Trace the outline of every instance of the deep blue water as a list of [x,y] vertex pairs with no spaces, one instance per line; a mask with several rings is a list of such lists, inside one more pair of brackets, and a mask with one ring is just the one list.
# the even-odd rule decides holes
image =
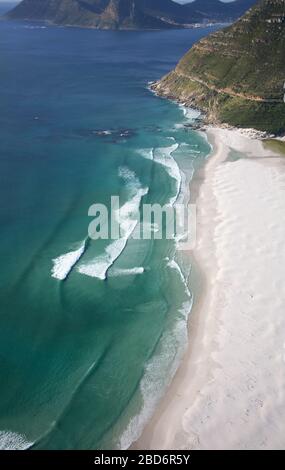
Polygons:
[[[125,248],[109,267],[107,279],[103,280],[107,265],[117,248],[108,241],[88,241],[83,252],[89,223],[88,209],[92,203],[110,204],[110,195],[119,195],[122,204],[149,202],[167,203],[175,196],[178,184],[168,168],[177,169],[175,161],[188,176],[203,160],[210,149],[203,137],[183,125],[188,122],[182,109],[173,103],[158,98],[148,91],[147,84],[168,72],[195,41],[210,32],[214,28],[156,32],[117,32],[55,27],[37,23],[0,21],[0,258],[0,369],[2,378],[0,392],[0,436],[3,447],[24,448],[35,442],[34,448],[65,449],[127,447],[139,432],[174,372],[187,339],[187,318],[191,305],[191,293],[185,287],[189,267],[176,264],[175,243],[171,240],[129,240]],[[81,247],[82,256],[75,265],[74,255]]]

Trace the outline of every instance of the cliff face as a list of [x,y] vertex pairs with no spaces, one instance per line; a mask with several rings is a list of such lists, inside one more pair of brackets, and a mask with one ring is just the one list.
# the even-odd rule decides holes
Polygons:
[[183,27],[188,24],[206,21],[229,21],[237,17],[246,10],[245,2],[253,4],[255,0],[238,0],[229,6],[217,0],[196,0],[188,5],[182,5],[170,0],[24,0],[7,14],[8,18],[15,19],[47,20],[56,24],[71,25],[109,29],[158,29],[178,27]]
[[198,107],[206,112],[208,121],[213,122],[223,122],[243,127],[251,127],[276,133],[285,132],[285,104],[283,100],[285,75],[285,0],[262,0],[233,25],[213,34],[197,43],[182,59],[174,70],[155,85],[155,89],[159,94],[177,99]]

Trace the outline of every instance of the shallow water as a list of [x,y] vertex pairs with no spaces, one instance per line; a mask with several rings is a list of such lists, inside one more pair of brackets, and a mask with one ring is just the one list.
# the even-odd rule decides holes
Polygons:
[[[214,28],[179,31],[147,32],[113,32],[54,27],[38,23],[0,21],[0,134],[1,142],[0,165],[0,257],[0,366],[2,381],[0,392],[0,437],[3,447],[24,448],[35,442],[34,448],[67,449],[127,447],[138,434],[174,372],[187,339],[187,317],[191,307],[191,296],[186,281],[190,266],[177,264],[174,240],[134,240],[129,237],[133,229],[132,212],[144,202],[173,203],[178,196],[184,176],[190,177],[195,166],[202,163],[210,148],[201,135],[182,126],[192,118],[181,107],[156,97],[147,90],[147,83],[165,74],[191,45]],[[110,205],[110,195],[118,195],[123,208],[125,235],[118,241],[88,239],[88,208],[95,203]],[[179,173],[177,163],[184,173]]]

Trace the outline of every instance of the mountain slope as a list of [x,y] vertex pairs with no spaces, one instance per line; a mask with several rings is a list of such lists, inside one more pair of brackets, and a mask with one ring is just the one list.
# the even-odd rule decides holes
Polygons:
[[192,18],[193,14],[188,12],[187,8],[170,0],[24,0],[6,15],[11,19],[38,19],[51,21],[56,24],[61,24],[113,29],[155,29],[170,28],[174,25],[181,26],[185,20],[192,22],[202,20],[202,16],[199,15]]
[[179,4],[171,0],[24,0],[7,14],[8,18],[13,19],[47,20],[57,24],[74,25],[78,26],[114,29],[158,29],[180,27],[190,24],[208,21],[229,21],[237,17],[246,10],[245,4],[252,3],[256,0],[237,0],[230,6],[223,3],[219,0],[196,0],[192,3],[184,5]]
[[9,12],[6,16],[11,19],[47,20],[59,24],[75,24],[75,21],[83,26],[87,25],[91,25],[91,19],[98,20],[100,14],[101,14],[108,2],[103,0],[87,0],[83,1],[73,0],[23,0],[22,2]]
[[257,0],[237,0],[233,2],[228,3],[224,3],[219,0],[195,0],[195,1],[186,5],[189,12],[195,12],[202,15],[203,17],[218,21],[234,21],[245,13]]
[[205,111],[210,122],[223,122],[244,127],[251,127],[276,133],[285,132],[285,105],[283,100],[285,73],[285,62],[284,58],[285,42],[285,0],[262,0],[233,25],[213,34],[197,43],[182,59],[174,70],[154,86],[155,90],[159,93],[188,103],[198,107]]

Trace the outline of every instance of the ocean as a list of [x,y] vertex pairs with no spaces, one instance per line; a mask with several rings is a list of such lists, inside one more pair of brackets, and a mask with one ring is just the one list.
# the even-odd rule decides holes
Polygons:
[[[131,238],[132,212],[144,203],[173,204],[183,186],[209,154],[210,146],[202,135],[190,128],[195,113],[169,101],[158,98],[148,90],[148,83],[167,73],[195,41],[217,28],[213,27],[161,32],[118,32],[59,27],[31,22],[9,22],[3,19],[0,23],[0,254],[1,258],[0,273],[0,448],[65,449],[125,449],[137,438],[175,372],[187,343],[187,321],[192,302],[192,293],[187,281],[191,267],[189,260],[176,252],[176,240],[135,240]],[[95,203],[110,205],[111,195],[118,195],[123,208],[127,236],[118,243],[111,240],[92,240],[88,239],[89,207]]]

